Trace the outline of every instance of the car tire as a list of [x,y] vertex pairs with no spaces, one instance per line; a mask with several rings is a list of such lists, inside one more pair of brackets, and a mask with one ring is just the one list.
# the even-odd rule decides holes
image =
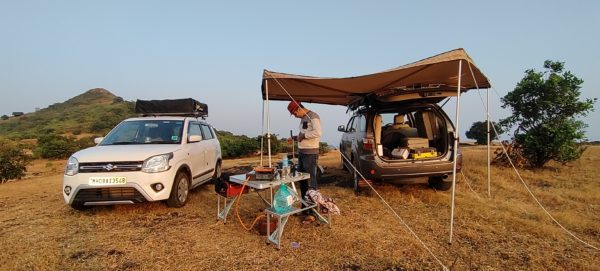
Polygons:
[[440,176],[436,176],[438,177],[430,177],[428,183],[429,181],[429,185],[437,190],[444,191],[445,191],[449,190],[452,186],[452,180],[449,176],[449,178],[444,178]]
[[85,206],[84,203],[78,202],[74,203],[73,203],[69,206],[72,208],[79,211],[83,211],[88,209],[90,208],[89,206]]
[[212,179],[216,181],[217,180],[221,177],[222,172],[221,161],[217,161],[217,162],[215,166],[214,175],[213,173]]
[[189,179],[188,175],[184,172],[179,172],[176,176],[174,180],[173,185],[171,189],[170,197],[166,201],[168,206],[174,208],[178,208],[183,207],[186,203],[188,199],[189,193]]

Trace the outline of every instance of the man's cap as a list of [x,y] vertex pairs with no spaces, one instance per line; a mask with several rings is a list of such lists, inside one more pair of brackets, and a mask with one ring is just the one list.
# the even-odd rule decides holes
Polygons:
[[290,113],[293,114],[293,112],[297,110],[300,107],[302,107],[302,104],[299,102],[295,101],[291,101],[288,105],[287,108]]

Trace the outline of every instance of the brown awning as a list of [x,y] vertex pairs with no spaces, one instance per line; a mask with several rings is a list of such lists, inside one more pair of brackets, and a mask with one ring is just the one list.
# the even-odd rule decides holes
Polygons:
[[[337,105],[349,105],[367,99],[381,101],[395,101],[425,98],[442,98],[452,96],[456,96],[459,61],[463,59],[462,66],[461,93],[476,88],[490,88],[490,82],[474,63],[464,49],[460,48],[409,64],[388,70],[372,74],[360,76],[343,78],[327,78],[297,75],[281,73],[265,70],[263,74],[262,89],[262,98],[266,100],[267,85],[269,100],[291,100],[290,94],[296,101]],[[471,69],[475,78],[471,74]]]

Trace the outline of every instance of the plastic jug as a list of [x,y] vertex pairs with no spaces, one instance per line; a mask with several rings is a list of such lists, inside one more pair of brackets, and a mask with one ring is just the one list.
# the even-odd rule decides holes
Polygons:
[[275,193],[274,198],[273,207],[275,211],[276,212],[280,214],[288,212],[292,210],[292,205],[294,201],[292,194],[289,191],[287,186],[283,184],[281,184],[279,190]]

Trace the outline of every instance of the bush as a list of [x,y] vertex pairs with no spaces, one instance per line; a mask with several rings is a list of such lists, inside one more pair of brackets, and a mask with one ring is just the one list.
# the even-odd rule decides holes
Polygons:
[[220,143],[222,152],[222,158],[233,158],[250,155],[258,150],[259,146],[255,138],[250,138],[244,135],[240,136],[236,135],[226,131],[219,131],[215,129],[217,134],[217,137]]
[[54,134],[46,134],[39,137],[38,138],[37,148],[35,150],[36,155],[43,158],[58,159],[68,158],[72,154],[80,149],[79,144],[73,138],[69,138],[61,136]]
[[0,139],[0,182],[4,183],[9,180],[14,179],[20,179],[25,176],[26,171],[26,167],[30,161],[30,157],[25,154],[21,146],[14,142],[6,139]]

